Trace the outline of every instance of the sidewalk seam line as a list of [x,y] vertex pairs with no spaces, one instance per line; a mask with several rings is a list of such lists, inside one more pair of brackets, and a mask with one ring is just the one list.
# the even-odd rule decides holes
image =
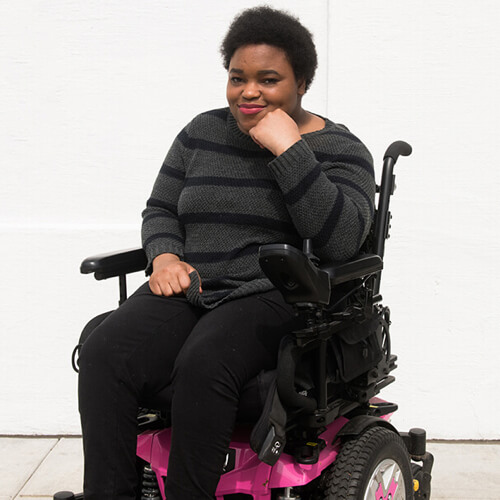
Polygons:
[[57,445],[63,438],[59,438],[55,443],[43,457],[42,459],[34,469],[32,472],[15,495],[14,494],[13,500],[17,500],[20,494],[23,489],[31,479],[41,466],[46,460],[50,454],[54,449]]

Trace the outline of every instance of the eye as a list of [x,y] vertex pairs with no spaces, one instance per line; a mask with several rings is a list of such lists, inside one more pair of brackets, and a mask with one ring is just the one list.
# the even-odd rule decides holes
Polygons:
[[274,78],[265,78],[263,81],[264,84],[267,85],[273,85],[277,83],[278,83],[278,79]]
[[239,84],[243,81],[242,78],[234,76],[232,77],[230,77],[230,82],[233,84]]

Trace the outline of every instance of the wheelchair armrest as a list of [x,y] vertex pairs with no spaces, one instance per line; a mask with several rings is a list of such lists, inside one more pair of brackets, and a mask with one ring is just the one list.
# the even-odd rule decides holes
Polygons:
[[143,248],[136,248],[134,249],[122,250],[98,255],[86,258],[82,263],[80,268],[81,274],[87,274],[94,273],[95,279],[100,280],[123,275],[139,271],[146,269],[147,263],[147,258]]
[[259,247],[259,262],[262,269],[268,278],[282,294],[286,302],[291,304],[310,303],[328,304],[330,299],[330,281],[327,273],[316,266],[305,253],[288,244],[270,244]]
[[331,286],[336,285],[373,274],[382,270],[383,268],[383,262],[379,255],[373,254],[363,254],[349,261],[337,264],[331,264],[319,267],[329,275]]
[[331,287],[343,283],[370,275],[381,271],[383,267],[382,259],[377,254],[366,254],[360,255],[350,261],[325,265],[318,268],[308,257],[305,253],[288,244],[273,244],[260,247],[259,254],[259,262],[262,269],[270,280],[283,295],[286,302],[293,304],[304,303],[310,303],[329,304]]

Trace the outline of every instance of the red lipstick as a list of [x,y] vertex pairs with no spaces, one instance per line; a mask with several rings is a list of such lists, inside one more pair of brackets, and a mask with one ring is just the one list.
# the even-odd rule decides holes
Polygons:
[[250,104],[241,104],[239,105],[238,106],[239,110],[244,114],[250,115],[251,114],[256,114],[263,110],[266,107],[262,105]]

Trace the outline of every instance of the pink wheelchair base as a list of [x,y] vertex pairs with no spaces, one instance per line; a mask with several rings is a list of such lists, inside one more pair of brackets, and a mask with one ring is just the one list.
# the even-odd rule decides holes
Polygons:
[[[270,466],[260,461],[254,451],[250,448],[249,439],[251,428],[238,427],[232,439],[224,473],[221,477],[216,493],[216,500],[224,500],[224,495],[240,493],[251,495],[254,500],[271,500],[271,490],[275,488],[297,487],[307,484],[319,476],[323,470],[335,461],[340,449],[340,440],[336,438],[338,433],[349,420],[340,416],[319,437],[324,440],[326,445],[319,455],[318,461],[314,464],[305,464],[297,463],[292,456],[283,453],[275,465]],[[138,436],[137,455],[144,460],[149,463],[158,480],[162,497],[164,500],[163,481],[167,474],[171,435],[171,428],[147,431]],[[391,416],[387,414],[386,419]]]

